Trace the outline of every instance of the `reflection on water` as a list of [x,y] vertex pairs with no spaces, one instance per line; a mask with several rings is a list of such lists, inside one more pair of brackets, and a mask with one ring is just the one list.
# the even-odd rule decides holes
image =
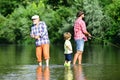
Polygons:
[[5,65],[7,66],[0,66],[0,80],[36,80],[35,75],[36,77],[35,72],[36,66],[34,65],[21,65],[13,66],[9,66]]
[[47,67],[43,68],[42,66],[38,66],[37,69],[36,73],[37,77],[37,80],[50,80],[50,71],[49,67]]
[[64,52],[63,47],[55,45],[51,45],[50,54],[51,58],[50,59],[50,66],[46,68],[44,64],[43,67],[38,66],[36,59],[35,50],[35,46],[31,45],[24,46],[20,45],[0,45],[0,80],[37,80],[35,79],[42,80],[120,80],[120,75],[119,77],[120,71],[120,49],[117,48],[112,46],[93,45],[85,45],[85,50],[83,54],[83,60],[82,65],[75,65],[74,67],[72,64],[70,68],[67,68],[63,66],[64,60]]
[[87,80],[84,75],[82,69],[82,65],[74,65],[73,68],[74,76],[74,80]]
[[36,62],[36,60],[34,46],[28,45],[28,46],[14,45],[0,45],[0,65],[14,65],[18,64],[16,65],[26,64],[24,65],[28,64],[32,64]]
[[66,66],[64,72],[64,80],[73,80],[73,74],[71,68],[71,67]]
[[42,80],[43,76],[43,73],[42,68],[43,67],[39,66],[38,65],[36,73],[37,77],[37,80]]

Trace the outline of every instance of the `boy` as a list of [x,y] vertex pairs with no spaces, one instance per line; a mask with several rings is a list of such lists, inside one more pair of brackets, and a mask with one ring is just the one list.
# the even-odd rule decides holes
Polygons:
[[64,66],[70,66],[72,57],[72,55],[71,55],[73,51],[72,50],[72,45],[70,41],[71,37],[71,34],[69,32],[65,32],[64,35],[65,42],[64,43],[64,51],[65,59]]

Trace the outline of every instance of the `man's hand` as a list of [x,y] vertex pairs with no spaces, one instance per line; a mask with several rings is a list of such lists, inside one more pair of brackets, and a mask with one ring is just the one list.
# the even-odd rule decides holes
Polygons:
[[88,37],[92,37],[91,34],[88,34]]
[[91,39],[92,35],[91,37],[91,34],[88,33],[88,39]]
[[34,36],[35,39],[39,39],[41,37],[38,36]]

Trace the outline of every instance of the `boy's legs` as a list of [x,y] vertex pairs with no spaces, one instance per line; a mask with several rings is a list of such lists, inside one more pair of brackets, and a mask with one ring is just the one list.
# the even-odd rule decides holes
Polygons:
[[67,66],[67,54],[64,54],[65,58],[64,66]]
[[70,66],[72,59],[72,53],[68,54],[68,63]]
[[70,54],[65,54],[65,61],[64,66],[70,66],[72,58],[71,52]]

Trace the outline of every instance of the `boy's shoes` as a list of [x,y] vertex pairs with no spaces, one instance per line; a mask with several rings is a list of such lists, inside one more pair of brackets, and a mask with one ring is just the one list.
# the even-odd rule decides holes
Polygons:
[[70,63],[68,61],[67,66],[70,66]]
[[67,63],[65,61],[64,66],[67,66]]
[[68,66],[69,68],[70,64],[69,61],[67,64],[65,61],[64,66]]

